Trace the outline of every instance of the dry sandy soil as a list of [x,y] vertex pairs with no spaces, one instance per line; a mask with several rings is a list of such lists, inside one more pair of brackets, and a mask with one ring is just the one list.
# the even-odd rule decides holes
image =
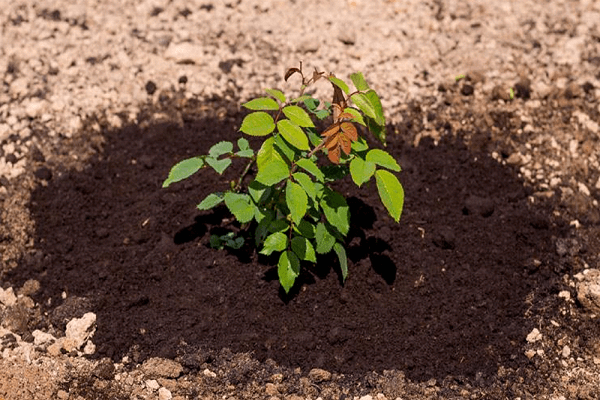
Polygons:
[[[0,8],[0,399],[317,399],[600,399],[600,209],[600,3],[592,1],[283,1],[269,0],[15,1]],[[244,113],[238,105],[271,87],[293,92],[296,82],[283,82],[283,71],[303,60],[306,67],[334,72],[341,79],[361,70],[381,96],[388,120],[389,149],[401,162],[408,203],[399,225],[391,224],[376,201],[343,183],[339,188],[351,197],[353,210],[374,222],[353,220],[349,282],[342,288],[332,268],[308,270],[293,298],[282,297],[270,271],[271,263],[252,254],[208,249],[207,234],[218,228],[225,215],[199,214],[192,205],[220,182],[203,177],[167,192],[159,188],[170,166],[179,159],[202,152],[219,139],[233,139]],[[390,311],[379,314],[365,312],[365,305]],[[327,84],[317,88],[317,95],[330,96]],[[237,293],[221,281],[231,275]],[[247,305],[235,314],[233,303]]]

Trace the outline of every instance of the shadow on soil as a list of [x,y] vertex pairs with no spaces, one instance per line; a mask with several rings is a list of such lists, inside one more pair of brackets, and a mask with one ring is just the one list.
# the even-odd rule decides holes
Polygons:
[[472,154],[460,140],[445,138],[437,145],[425,138],[416,149],[392,134],[387,148],[400,162],[404,170],[399,175],[406,192],[405,210],[399,225],[391,221],[380,202],[373,182],[357,190],[349,178],[335,187],[349,198],[353,218],[347,246],[350,261],[348,281],[340,285],[336,257],[322,256],[317,267],[308,265],[291,299],[281,294],[272,259],[257,257],[247,245],[237,252],[210,249],[207,244],[210,233],[240,229],[223,210],[201,213],[194,208],[208,193],[225,189],[245,165],[236,163],[222,178],[207,170],[166,190],[160,187],[171,166],[180,159],[204,153],[218,140],[235,140],[240,114],[222,119],[188,117],[183,127],[165,123],[143,128],[133,126],[107,133],[104,151],[83,172],[69,171],[34,191],[30,207],[37,224],[36,256],[28,258],[9,278],[18,285],[31,277],[40,280],[42,288],[35,299],[47,307],[52,324],[63,329],[68,320],[90,310],[97,314],[98,326],[94,339],[98,354],[120,360],[125,354],[140,362],[150,356],[176,357],[181,348],[198,348],[197,364],[210,361],[209,352],[226,347],[237,353],[251,351],[261,361],[271,358],[284,366],[310,368],[318,367],[351,375],[397,368],[413,380],[442,379],[449,375],[470,378],[492,376],[500,365],[513,368],[525,362],[522,349],[523,339],[532,327],[523,316],[532,305],[531,294],[552,292],[557,271],[552,271],[554,252],[551,239],[560,232],[543,211],[528,204],[527,191],[514,173],[483,154]]

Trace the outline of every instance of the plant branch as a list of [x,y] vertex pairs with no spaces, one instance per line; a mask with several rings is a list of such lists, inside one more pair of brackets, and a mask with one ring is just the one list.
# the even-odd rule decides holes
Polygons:
[[248,174],[249,171],[252,166],[256,161],[256,156],[254,156],[249,162],[242,173],[238,181],[238,182],[234,188],[234,192],[238,192],[241,188],[244,177]]

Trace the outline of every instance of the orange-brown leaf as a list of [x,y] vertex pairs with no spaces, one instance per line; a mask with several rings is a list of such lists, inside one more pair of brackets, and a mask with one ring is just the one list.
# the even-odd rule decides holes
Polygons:
[[358,135],[355,125],[350,122],[342,122],[340,126],[342,131],[346,137],[352,141],[356,141],[358,139]]
[[339,146],[343,151],[346,155],[349,155],[351,150],[351,145],[352,141],[349,138],[342,134],[339,134]]
[[340,156],[340,148],[341,147],[337,146],[329,150],[328,155],[329,160],[333,163],[335,164],[339,164]]
[[329,127],[323,132],[321,134],[322,137],[328,137],[332,135],[337,133],[340,129],[340,124],[336,123],[334,124],[333,124]]
[[298,73],[302,74],[301,70],[298,68],[294,67],[288,69],[285,74],[284,79],[286,82],[294,73]]
[[324,147],[325,147],[328,149],[330,149],[338,146],[339,140],[341,135],[338,132],[338,134],[330,136],[330,137],[326,139]]
[[347,112],[344,112],[339,115],[339,119],[353,119],[355,116]]
[[319,79],[323,77],[324,72],[319,72],[315,67],[315,71],[314,69],[312,79],[313,83],[315,82]]

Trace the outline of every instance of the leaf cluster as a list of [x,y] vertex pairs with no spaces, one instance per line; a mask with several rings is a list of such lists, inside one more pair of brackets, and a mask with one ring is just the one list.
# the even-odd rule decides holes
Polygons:
[[[331,189],[330,183],[350,175],[353,181],[360,187],[374,177],[381,200],[393,219],[398,222],[403,208],[404,196],[403,188],[394,173],[402,170],[395,159],[383,149],[370,149],[359,129],[369,130],[385,147],[386,132],[383,111],[379,96],[369,86],[361,73],[352,74],[353,92],[343,80],[316,70],[307,78],[301,68],[290,68],[285,75],[286,82],[294,73],[302,77],[300,95],[289,99],[278,89],[266,89],[267,96],[256,98],[242,105],[251,111],[243,120],[239,131],[247,135],[266,138],[256,152],[244,137],[238,139],[236,152],[232,142],[222,141],[211,147],[208,154],[184,160],[175,165],[164,182],[163,188],[187,178],[207,165],[221,175],[235,158],[247,158],[248,164],[237,184],[227,191],[208,194],[196,207],[201,210],[209,210],[223,202],[244,228],[253,232],[254,244],[262,255],[278,255],[278,272],[280,283],[287,293],[299,275],[302,262],[316,263],[318,254],[335,252],[339,261],[342,278],[346,279],[349,270],[343,241],[349,230],[350,213],[348,205],[343,195]],[[334,89],[332,102],[323,102],[305,93],[306,88],[322,79],[328,80]],[[211,237],[211,246],[240,248],[244,242],[230,234]],[[242,187],[243,177],[250,172],[254,165],[258,171],[246,188]],[[324,121],[329,118],[331,123],[320,133],[313,120]],[[325,153],[331,164],[323,165],[319,161],[320,153]]]

